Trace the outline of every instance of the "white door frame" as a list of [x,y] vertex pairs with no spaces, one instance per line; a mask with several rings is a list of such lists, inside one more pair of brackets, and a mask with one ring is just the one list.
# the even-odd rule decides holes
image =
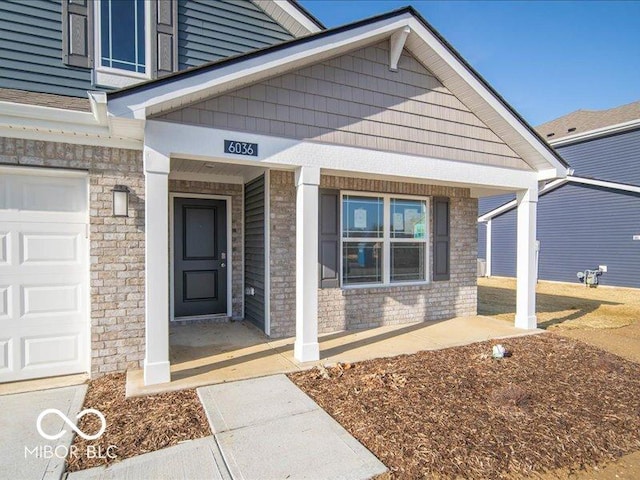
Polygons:
[[232,317],[233,281],[233,266],[232,259],[233,255],[232,232],[232,196],[219,195],[200,194],[169,192],[169,242],[169,300],[170,310],[169,315],[170,321],[183,320],[195,320],[220,316],[220,314],[179,317],[175,318],[174,301],[174,226],[174,198],[180,198],[226,200],[227,229],[227,311],[225,316]]

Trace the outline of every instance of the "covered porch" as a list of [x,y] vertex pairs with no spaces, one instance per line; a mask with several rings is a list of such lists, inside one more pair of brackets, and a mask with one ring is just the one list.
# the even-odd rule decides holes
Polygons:
[[485,316],[459,317],[437,322],[422,322],[324,334],[319,336],[320,360],[302,363],[294,358],[295,338],[271,339],[250,322],[243,321],[226,323],[189,325],[172,325],[169,332],[170,340],[171,383],[145,386],[142,370],[130,370],[127,375],[127,396],[138,396],[283,373],[287,373],[314,368],[318,365],[346,364],[377,358],[416,353],[423,350],[438,350],[493,339],[498,339],[540,333],[540,330],[524,330],[516,328],[506,322]]

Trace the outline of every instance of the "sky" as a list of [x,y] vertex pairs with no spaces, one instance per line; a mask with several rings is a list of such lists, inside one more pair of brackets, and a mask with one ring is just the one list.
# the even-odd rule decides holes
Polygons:
[[596,110],[614,107],[640,100],[640,1],[505,1],[357,0],[298,0],[304,7],[330,28],[410,5],[417,9],[434,28],[531,124],[536,126],[579,109]]

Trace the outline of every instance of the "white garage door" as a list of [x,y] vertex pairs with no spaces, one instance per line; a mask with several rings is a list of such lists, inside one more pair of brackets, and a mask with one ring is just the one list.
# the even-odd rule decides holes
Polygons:
[[0,168],[0,382],[69,374],[89,371],[88,269],[87,208],[87,177],[83,174],[40,169],[16,169]]

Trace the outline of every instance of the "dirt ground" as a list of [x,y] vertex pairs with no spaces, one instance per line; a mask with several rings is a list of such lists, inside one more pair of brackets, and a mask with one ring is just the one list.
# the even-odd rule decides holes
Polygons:
[[[537,305],[539,326],[562,336],[579,340],[630,360],[640,363],[640,290],[634,289],[604,287],[588,288],[579,284],[574,285],[540,282],[537,287]],[[478,278],[478,306],[479,314],[496,317],[511,322],[515,313],[515,279],[495,278]],[[559,471],[548,478],[565,478],[579,480],[597,480],[640,479],[640,450],[611,463],[602,468],[576,472]]]
[[492,340],[467,346],[363,362],[348,366],[290,374],[290,378],[390,468],[392,478],[596,478],[575,476],[574,472],[587,468],[590,475],[594,467],[640,450],[640,371],[634,363],[585,344],[553,334],[542,334],[500,341],[513,355],[500,360],[491,358]]
[[[117,462],[123,459],[175,445],[183,441],[212,435],[202,406],[194,389],[142,397],[125,398],[125,374],[113,374],[104,376],[90,382],[83,409],[92,408],[102,412],[107,422],[107,428],[104,434],[96,440],[85,440],[76,434],[73,444],[79,453],[77,456],[69,456],[67,460],[67,471],[76,471]],[[79,421],[79,429],[88,434],[93,434],[100,430],[100,420],[94,415],[85,415]],[[103,452],[102,455],[87,456],[87,452]]]
[[[537,311],[539,327],[567,337],[577,339],[626,358],[640,363],[640,290],[608,287],[588,288],[579,284],[574,285],[545,282],[540,282],[537,287]],[[515,314],[515,279],[494,278],[478,278],[478,313],[512,322]]]

